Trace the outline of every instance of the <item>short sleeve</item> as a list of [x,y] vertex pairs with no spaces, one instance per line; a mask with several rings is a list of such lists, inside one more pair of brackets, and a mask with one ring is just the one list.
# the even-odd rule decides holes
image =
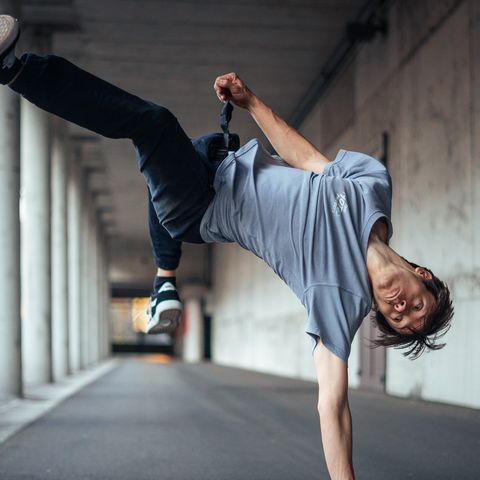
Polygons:
[[[367,205],[367,209],[378,218],[382,217],[386,217],[388,225],[389,234],[389,240],[393,233],[393,228],[390,220],[391,216],[392,198],[392,181],[387,169],[382,163],[372,157],[362,153],[344,150],[340,150],[337,155],[334,161],[327,165],[324,171],[324,175],[343,179],[353,181],[360,189]],[[373,216],[370,220],[374,221]],[[372,222],[369,227],[373,226]]]
[[391,181],[390,176],[385,166],[378,160],[363,153],[344,150],[340,150],[337,155],[334,161],[329,164],[324,170],[324,174],[331,176],[371,183],[372,182],[381,182],[387,185],[391,185]]
[[324,345],[334,354],[347,363],[353,339],[364,318],[368,314],[370,307],[362,297],[355,295],[337,286],[323,285],[313,285],[305,291],[303,301],[308,313],[308,319],[304,330],[312,338],[312,355],[316,342],[316,336],[320,337]]

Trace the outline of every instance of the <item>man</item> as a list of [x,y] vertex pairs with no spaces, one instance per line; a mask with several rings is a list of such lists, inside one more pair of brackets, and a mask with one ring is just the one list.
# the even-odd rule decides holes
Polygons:
[[[140,169],[146,179],[154,211],[166,237],[194,243],[211,242],[235,242],[262,258],[290,287],[306,307],[308,314],[306,329],[312,340],[314,361],[319,387],[318,407],[325,457],[331,478],[353,479],[351,418],[347,395],[347,364],[351,342],[362,321],[373,305],[382,337],[377,344],[404,346],[416,357],[426,348],[439,349],[434,340],[447,330],[453,313],[448,288],[427,269],[408,262],[387,245],[393,231],[390,220],[391,180],[383,165],[367,155],[341,150],[332,163],[260,100],[234,72],[215,79],[214,88],[220,102],[230,101],[249,112],[279,154],[274,157],[254,138],[221,162],[214,177],[170,111],[125,92],[58,57],[26,54],[19,59],[13,54],[19,28],[13,18],[0,15],[0,81],[43,109],[109,138],[128,138],[133,141]],[[160,270],[159,288],[174,276],[179,253],[169,248],[160,253],[166,260],[173,252],[173,261]]]

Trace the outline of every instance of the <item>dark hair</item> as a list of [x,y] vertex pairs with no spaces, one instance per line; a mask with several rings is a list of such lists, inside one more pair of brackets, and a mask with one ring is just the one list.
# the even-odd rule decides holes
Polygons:
[[[447,333],[451,326],[450,321],[454,314],[454,310],[448,286],[431,272],[428,268],[420,267],[428,271],[432,276],[432,280],[424,279],[423,280],[427,290],[432,293],[435,299],[435,305],[429,314],[425,317],[425,325],[421,332],[415,332],[413,329],[411,334],[402,334],[393,329],[379,310],[374,311],[372,318],[376,323],[380,331],[379,339],[371,340],[371,348],[382,346],[388,347],[393,346],[397,349],[410,349],[402,354],[409,357],[411,360],[415,360],[423,354],[426,348],[433,350],[438,350],[443,348],[446,344],[435,344],[436,340],[442,337]],[[406,260],[414,269],[420,266]]]

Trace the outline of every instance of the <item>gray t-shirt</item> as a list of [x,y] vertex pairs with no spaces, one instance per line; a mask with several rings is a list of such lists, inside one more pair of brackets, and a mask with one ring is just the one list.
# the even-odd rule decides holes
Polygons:
[[291,167],[276,155],[271,155],[257,139],[252,139],[225,159],[218,168],[214,183],[216,193],[201,222],[201,236],[207,242],[236,242],[262,259],[285,281],[307,309],[308,319],[305,329],[312,339],[313,348],[317,334],[328,349],[346,362],[354,335],[371,308],[372,296],[365,263],[368,240],[372,226],[379,218],[385,218],[391,238],[391,179],[386,169],[381,163],[365,154],[340,150],[335,160],[326,166],[321,175]]

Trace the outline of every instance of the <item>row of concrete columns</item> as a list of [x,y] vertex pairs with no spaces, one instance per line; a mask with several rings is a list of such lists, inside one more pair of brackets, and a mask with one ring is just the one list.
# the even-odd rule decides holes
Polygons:
[[108,262],[105,235],[93,197],[88,187],[88,173],[81,166],[80,150],[74,148],[68,137],[65,123],[40,110],[5,87],[0,87],[0,364],[0,396],[21,396],[25,386],[53,382],[99,361],[109,355],[108,309],[109,305]]

